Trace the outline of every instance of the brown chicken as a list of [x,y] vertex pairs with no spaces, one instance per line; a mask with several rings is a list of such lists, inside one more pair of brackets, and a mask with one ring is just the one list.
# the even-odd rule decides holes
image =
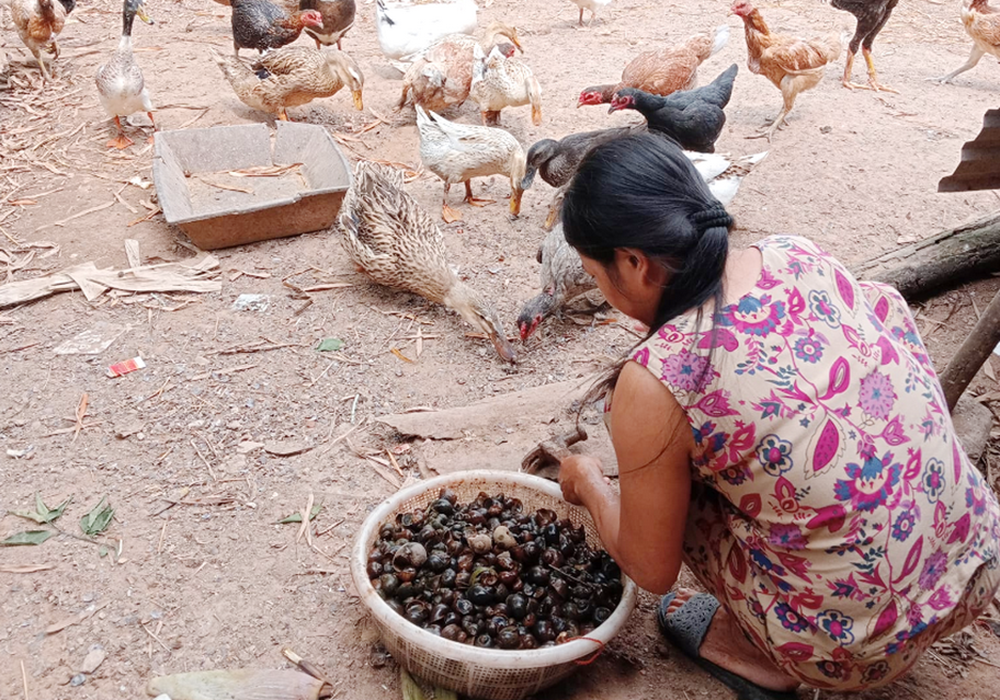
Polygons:
[[964,0],[961,15],[963,23],[967,32],[973,41],[973,46],[968,59],[965,64],[949,74],[932,79],[941,83],[948,83],[957,75],[974,67],[984,55],[990,54],[1000,60],[1000,8],[992,7],[988,4],[988,0]]
[[615,93],[622,88],[631,87],[656,95],[665,96],[677,91],[695,87],[698,67],[706,60],[726,46],[730,31],[728,26],[722,25],[715,30],[714,35],[706,33],[694,35],[681,43],[661,50],[643,52],[631,61],[623,71],[620,82],[589,87],[581,91],[577,106],[588,105],[610,104]]
[[444,37],[416,56],[404,75],[402,93],[396,110],[403,108],[408,101],[422,106],[427,110],[437,112],[462,104],[469,96],[473,73],[474,46],[479,43],[487,55],[496,45],[507,58],[513,56],[515,49],[522,51],[515,28],[494,20],[479,38],[466,34],[453,34]]
[[815,87],[822,80],[826,65],[839,57],[844,37],[833,36],[808,40],[770,32],[760,13],[749,0],[736,0],[730,11],[743,19],[745,26],[745,35],[748,51],[748,67],[753,73],[765,76],[783,93],[783,107],[773,122],[753,138],[764,137],[770,142],[773,133],[787,123],[785,118],[792,109],[797,95],[801,92]]
[[63,4],[55,0],[11,0],[9,4],[13,21],[17,29],[19,37],[35,58],[46,81],[51,77],[41,55],[42,50],[52,55],[53,59],[58,58],[59,50],[56,38],[63,28],[65,23],[67,12]]

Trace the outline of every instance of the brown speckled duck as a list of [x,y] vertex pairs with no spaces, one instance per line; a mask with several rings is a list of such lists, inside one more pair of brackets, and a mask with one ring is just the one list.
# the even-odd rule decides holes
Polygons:
[[517,358],[495,310],[471,287],[459,280],[447,261],[442,233],[433,220],[404,190],[402,174],[393,168],[369,161],[359,161],[354,168],[354,182],[345,196],[338,221],[345,249],[353,262],[378,284],[419,295],[454,309],[471,325],[490,339],[502,359],[512,362]]
[[333,49],[321,51],[305,46],[287,46],[265,53],[250,64],[234,57],[224,57],[213,51],[214,58],[239,99],[249,107],[277,115],[280,119],[287,120],[286,108],[307,104],[314,99],[332,96],[346,86],[351,91],[356,110],[363,109],[362,93],[364,78],[356,62],[348,54]]

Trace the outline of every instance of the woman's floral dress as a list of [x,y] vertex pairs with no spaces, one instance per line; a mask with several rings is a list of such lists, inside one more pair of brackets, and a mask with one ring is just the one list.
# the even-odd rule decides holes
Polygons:
[[958,444],[938,381],[905,302],[890,286],[856,281],[844,266],[804,238],[781,236],[756,243],[763,256],[763,270],[755,289],[717,315],[715,332],[697,332],[695,314],[682,316],[643,344],[633,356],[670,389],[686,413],[695,437],[694,492],[685,541],[685,562],[739,620],[746,634],[787,672],[813,686],[850,689],[885,683],[906,670],[933,641],[970,623],[987,606],[1000,582],[998,506],[996,498]]

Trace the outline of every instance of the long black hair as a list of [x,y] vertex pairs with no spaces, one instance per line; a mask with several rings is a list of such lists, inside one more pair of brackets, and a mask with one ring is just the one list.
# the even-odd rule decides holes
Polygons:
[[[659,301],[655,317],[644,342],[675,317],[693,309],[699,309],[695,328],[701,330],[703,305],[712,299],[714,310],[721,310],[723,299],[723,275],[728,254],[728,233],[733,221],[714,197],[692,163],[671,140],[648,133],[638,133],[596,147],[581,163],[566,193],[562,209],[563,230],[568,243],[580,253],[608,267],[610,272],[616,249],[631,248],[641,252],[668,272],[668,280]],[[599,397],[612,390],[629,355],[617,363],[591,393],[591,397]]]

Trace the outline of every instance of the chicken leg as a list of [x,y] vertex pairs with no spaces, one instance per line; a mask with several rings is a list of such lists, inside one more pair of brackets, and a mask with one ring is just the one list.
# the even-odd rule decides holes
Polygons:
[[876,92],[883,91],[898,94],[899,91],[878,82],[871,50],[862,46],[862,52],[868,68],[868,83],[867,88]]
[[774,132],[787,125],[786,117],[792,109],[798,93],[813,88],[823,79],[823,66],[818,69],[810,71],[805,71],[796,75],[785,75],[782,79],[779,86],[783,97],[783,108],[776,118],[769,125],[753,136],[745,137],[750,139],[759,138],[766,138],[770,142]]
[[119,116],[115,116],[114,121],[117,127],[117,136],[106,143],[107,147],[122,150],[134,144],[134,142],[124,134],[123,128],[121,124]]
[[969,70],[976,66],[986,52],[977,45],[974,44],[970,53],[968,61],[957,69],[943,76],[928,78],[927,80],[943,84],[948,83],[959,74]]

